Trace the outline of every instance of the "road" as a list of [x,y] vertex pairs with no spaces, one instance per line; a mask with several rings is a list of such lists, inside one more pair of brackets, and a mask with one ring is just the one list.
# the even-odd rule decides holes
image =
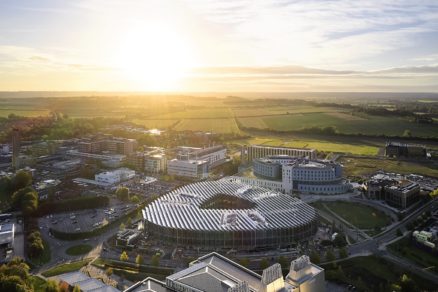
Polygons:
[[437,204],[438,200],[436,199],[430,201],[413,212],[397,223],[392,225],[383,232],[374,238],[357,243],[349,246],[349,258],[365,254],[374,254],[383,257],[388,260],[407,269],[407,270],[412,271],[430,280],[438,283],[438,275],[434,273],[424,269],[424,268],[406,259],[395,256],[387,251],[387,245],[404,236],[397,237],[396,229],[406,230],[406,225],[416,219],[421,213],[431,209],[431,207]]

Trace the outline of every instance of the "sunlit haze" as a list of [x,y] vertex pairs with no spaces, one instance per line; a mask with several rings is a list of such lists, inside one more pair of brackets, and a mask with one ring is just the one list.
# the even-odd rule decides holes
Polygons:
[[56,1],[52,0],[30,1],[5,0],[0,2],[0,91],[27,90],[161,91],[211,92],[268,91],[438,91],[438,3],[434,1],[294,1],[276,0],[268,1],[176,0],[168,1],[100,0]]

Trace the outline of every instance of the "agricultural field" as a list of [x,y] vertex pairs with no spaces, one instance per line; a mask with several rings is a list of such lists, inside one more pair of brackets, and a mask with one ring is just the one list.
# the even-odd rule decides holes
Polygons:
[[303,138],[291,138],[269,137],[257,137],[249,139],[239,140],[231,142],[239,145],[243,145],[258,144],[270,146],[292,147],[301,148],[313,148],[319,151],[330,152],[336,152],[349,153],[357,155],[377,155],[380,145],[373,143],[356,143],[350,142],[332,141],[315,139],[311,138],[307,139]]
[[410,121],[404,118],[360,115],[353,115],[349,113],[339,112],[319,112],[317,113],[297,113],[286,115],[269,116],[259,117],[239,118],[238,121],[245,127],[251,127],[263,129],[271,129],[281,131],[294,131],[314,127],[323,127],[334,126],[341,133],[352,134],[379,135],[402,136],[405,130],[409,130],[413,136],[417,136],[430,137],[438,135],[438,126],[431,124],[418,124]]
[[343,109],[324,107],[319,107],[303,105],[293,106],[289,105],[285,106],[277,106],[275,105],[271,106],[267,106],[263,106],[251,107],[252,106],[236,107],[232,108],[233,113],[237,117],[255,117],[275,115],[284,115],[294,113],[336,113],[346,111]]
[[233,113],[230,108],[224,107],[208,107],[203,108],[198,108],[182,110],[156,115],[154,115],[150,118],[157,119],[214,119],[233,118]]
[[355,176],[370,175],[374,173],[379,170],[383,170],[387,172],[393,172],[403,174],[415,174],[438,177],[438,166],[429,161],[420,163],[417,163],[413,161],[402,161],[393,159],[383,158],[375,158],[347,157],[343,157],[338,161],[343,164],[344,168],[344,174],[347,176]]
[[234,118],[229,118],[227,119],[184,119],[175,126],[173,130],[181,131],[186,130],[197,131],[201,131],[221,133],[239,133],[240,131],[236,123]]
[[327,208],[341,217],[356,227],[360,229],[366,229],[381,228],[386,226],[391,223],[391,219],[387,215],[380,211],[372,207],[365,205],[357,203],[345,202],[339,201],[337,202],[330,202],[318,203],[317,207]]
[[131,122],[145,127],[151,129],[153,128],[164,129],[168,128],[176,124],[176,123],[180,121],[181,120],[171,119],[163,119],[159,120],[151,119],[132,119]]

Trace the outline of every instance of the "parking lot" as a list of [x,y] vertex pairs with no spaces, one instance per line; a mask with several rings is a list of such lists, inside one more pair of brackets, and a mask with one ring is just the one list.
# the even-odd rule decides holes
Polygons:
[[40,218],[40,227],[41,231],[48,232],[49,228],[64,232],[79,232],[90,231],[100,226],[105,225],[132,210],[136,207],[135,204],[129,203],[120,203],[111,207],[103,208],[71,212],[65,213],[53,214]]

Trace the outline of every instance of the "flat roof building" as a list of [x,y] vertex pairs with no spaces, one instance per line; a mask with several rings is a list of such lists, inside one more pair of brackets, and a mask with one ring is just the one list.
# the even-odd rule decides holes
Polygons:
[[409,158],[421,157],[425,158],[428,156],[427,151],[425,145],[413,144],[409,144],[397,142],[387,142],[385,148],[385,155],[391,157],[411,157]]
[[208,162],[209,168],[213,168],[219,165],[224,163],[226,160],[226,156],[227,150],[225,146],[221,145],[211,146],[213,147],[202,148],[182,146],[177,147],[177,160],[204,160]]
[[15,225],[12,223],[8,223],[4,224],[0,224],[0,245],[6,245],[10,247],[12,246],[14,242],[15,230]]
[[254,159],[259,158],[270,156],[286,155],[292,157],[299,157],[303,158],[316,159],[316,154],[317,154],[315,149],[299,148],[278,147],[259,145],[252,145],[248,146],[243,146],[241,152],[241,158],[243,162],[251,163]]
[[213,252],[197,259],[190,263],[189,267],[169,276],[162,282],[150,277],[133,285],[123,292],[200,292],[204,291],[211,292],[319,292],[325,292],[325,285],[324,270],[315,265],[311,264],[310,261],[296,260],[291,263],[291,270],[288,276],[284,280],[280,264],[275,264],[262,271],[262,276],[248,269],[217,253]]
[[203,179],[208,177],[209,165],[208,161],[204,160],[186,160],[172,159],[167,162],[167,174],[176,176],[192,178],[197,179]]

